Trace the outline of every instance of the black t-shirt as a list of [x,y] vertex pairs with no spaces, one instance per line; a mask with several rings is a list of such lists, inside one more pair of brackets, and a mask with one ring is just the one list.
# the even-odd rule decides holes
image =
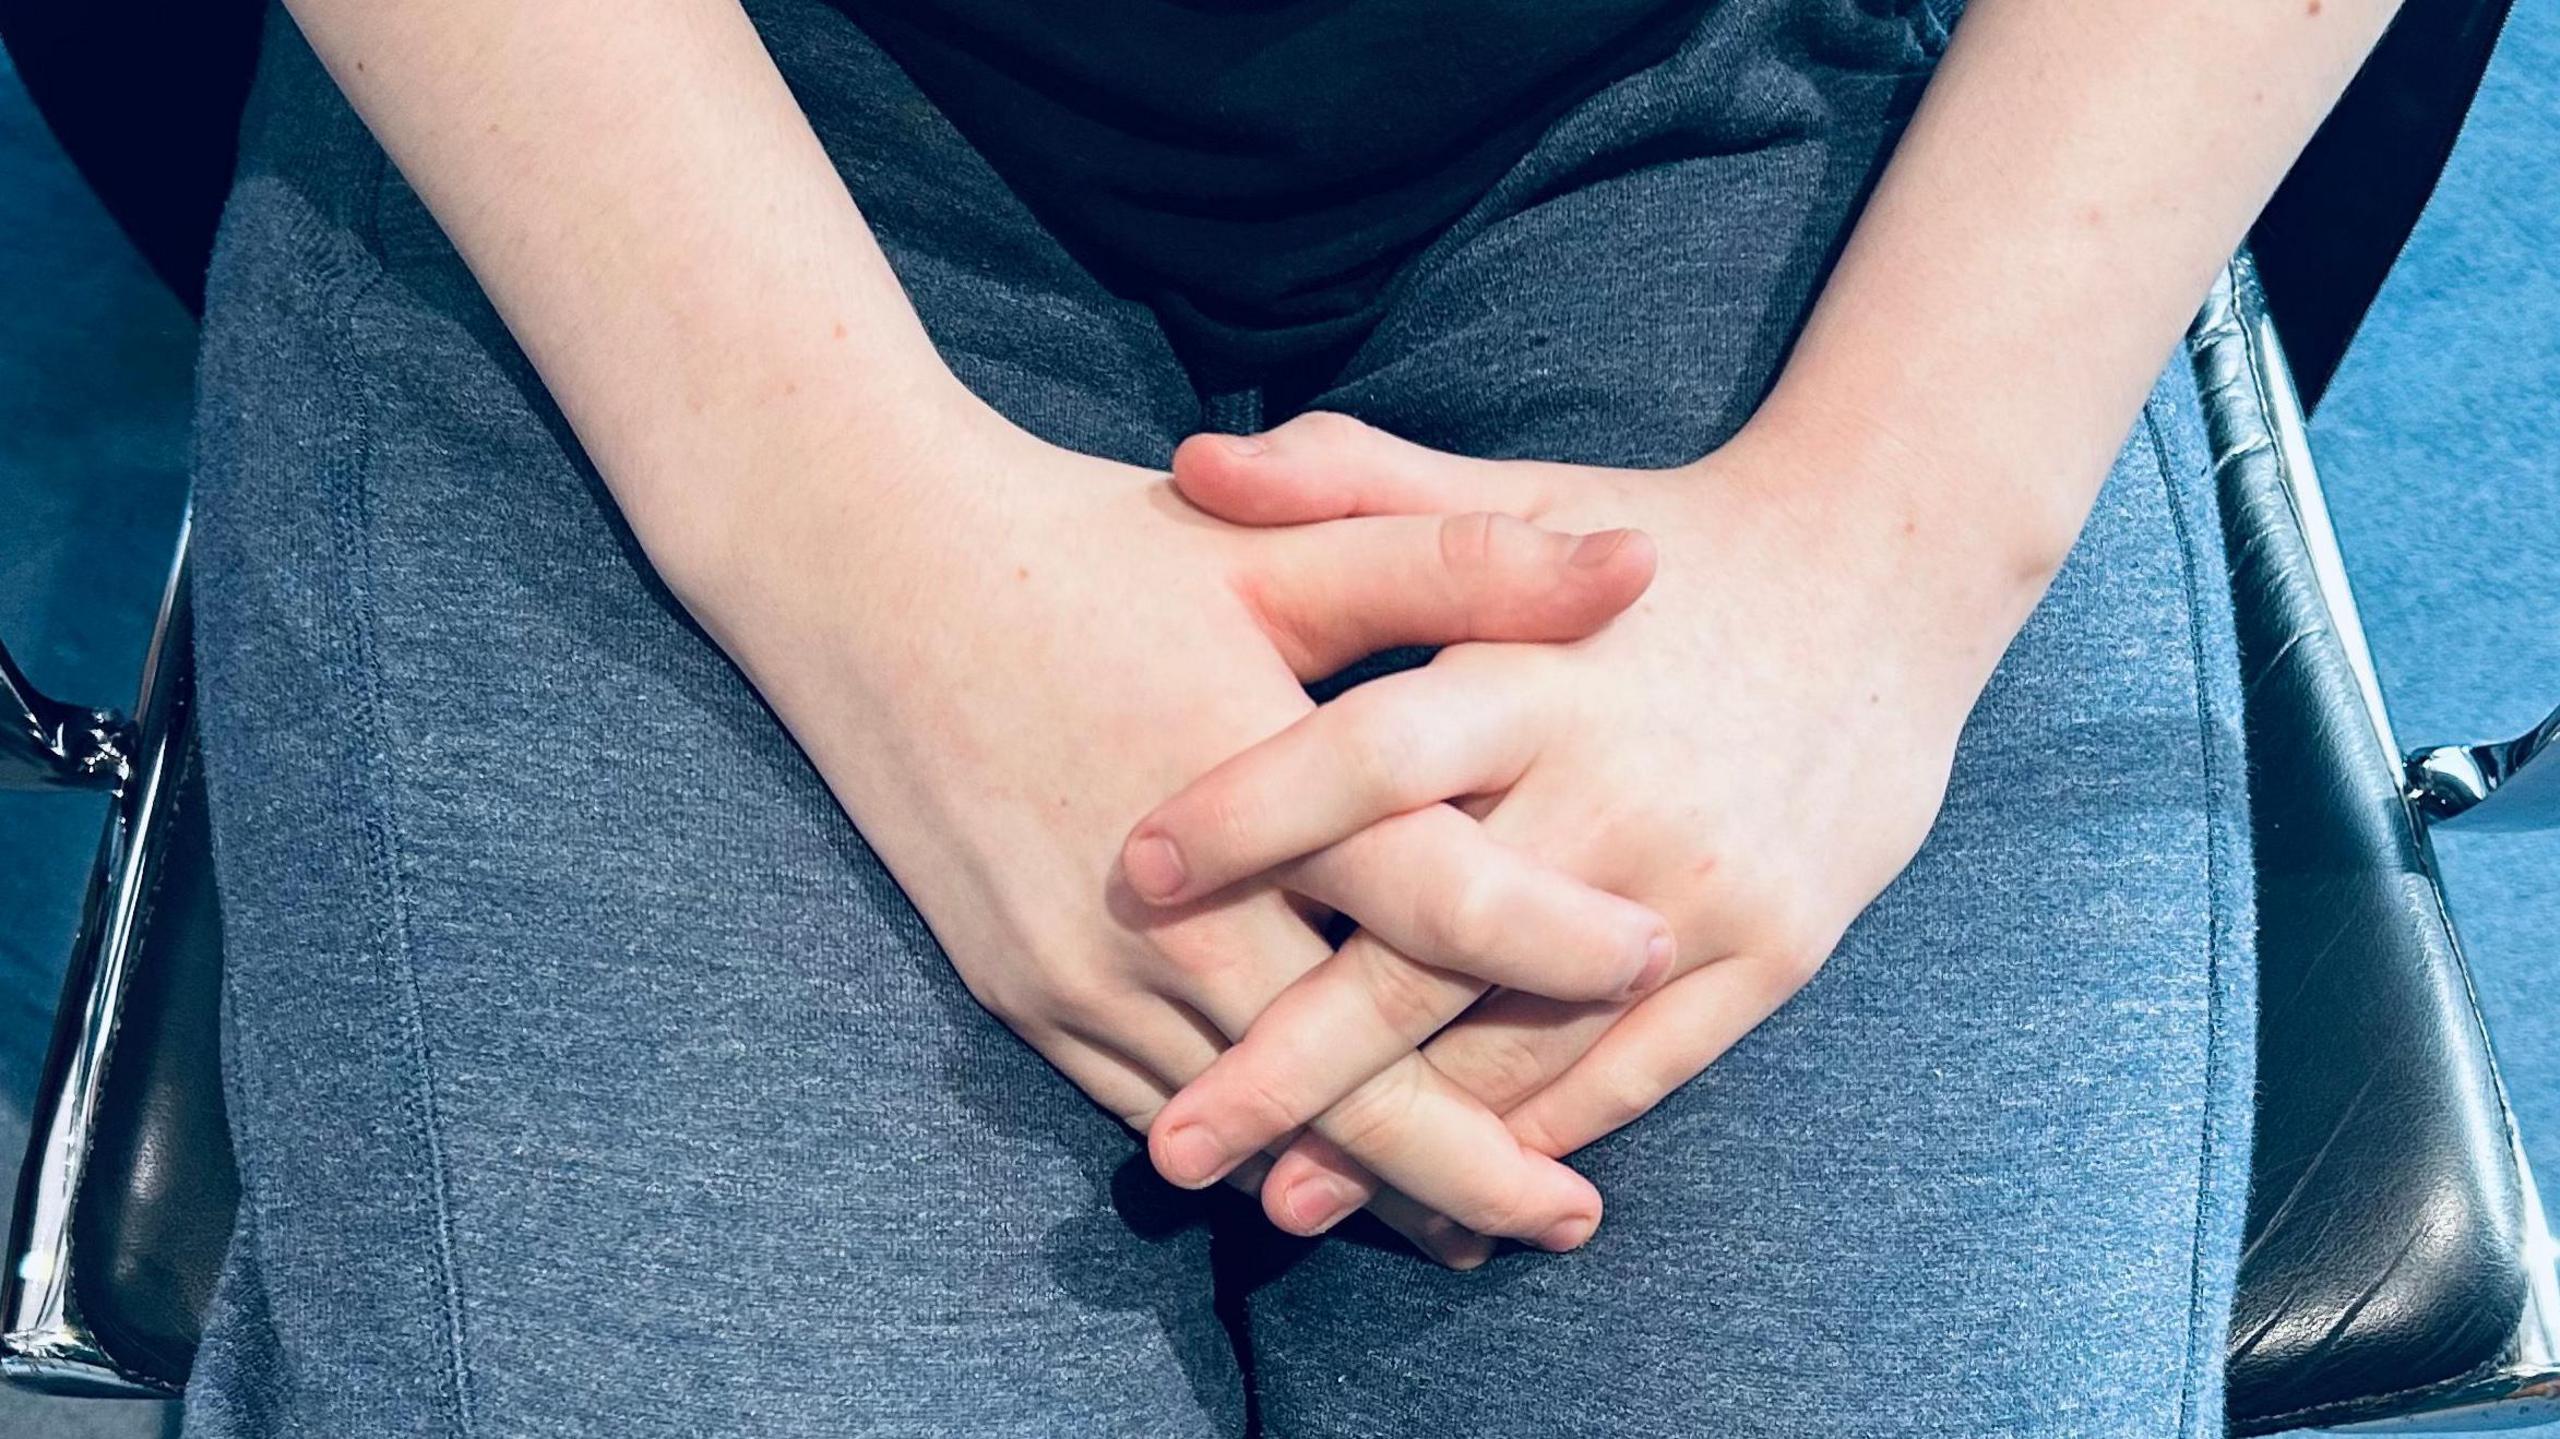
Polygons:
[[1671,53],[1707,0],[834,0],[888,51],[1086,265],[1114,288],[1158,307],[1180,352],[1212,382],[1334,350],[1360,332],[1386,277],[1468,207],[1573,103]]

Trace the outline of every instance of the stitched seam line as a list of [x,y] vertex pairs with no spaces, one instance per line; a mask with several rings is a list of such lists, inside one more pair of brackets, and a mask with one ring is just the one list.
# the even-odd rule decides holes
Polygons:
[[2214,1319],[2203,1311],[2206,1207],[2213,1196],[2215,1165],[2221,1147],[2218,1121],[2230,1017],[2226,1011],[2223,982],[2224,952],[2231,924],[2224,901],[2222,877],[2228,867],[2220,808],[2225,783],[2214,742],[2201,588],[2197,570],[2197,545],[2158,418],[2156,399],[2144,405],[2143,421],[2178,540],[2187,602],[2190,657],[2195,677],[2199,759],[2206,796],[2206,875],[2208,902],[2207,1044],[2193,1231],[2191,1235],[2187,1349],[2179,1395],[2177,1433],[2197,1434],[2201,1364],[2211,1362],[2205,1355]]
[[339,548],[347,566],[353,657],[358,677],[350,722],[362,741],[359,752],[373,756],[378,767],[373,801],[363,821],[367,865],[374,873],[389,920],[390,950],[403,1007],[402,1028],[412,1079],[412,1105],[427,1166],[444,1337],[448,1417],[456,1432],[468,1439],[476,1430],[463,1338],[463,1315],[454,1249],[449,1179],[443,1150],[439,1106],[410,929],[408,902],[397,859],[396,779],[382,717],[371,581],[370,500],[374,455],[370,417],[352,362],[355,314],[387,276],[377,267],[336,309],[330,366],[355,430],[346,489],[335,509]]
[[2391,1390],[2381,1394],[2346,1400],[2329,1401],[2259,1418],[2252,1422],[2283,1430],[2316,1425],[2351,1424],[2367,1420],[2400,1417],[2395,1411],[2412,1402],[2457,1395],[2475,1386],[2500,1366],[2495,1358],[2453,1378]]
[[[244,1058],[238,966],[230,962],[229,931],[223,928],[217,967],[217,1076],[223,1098],[226,1138],[232,1152],[238,1202],[196,1359],[201,1365],[218,1318],[227,1311],[223,1300],[242,1282],[235,1271],[242,1261],[234,1251],[246,1240],[248,1261],[258,1267],[260,1302],[272,1329],[272,1306],[267,1304],[265,1276],[280,1271],[266,1250],[266,1227],[257,1223],[257,1205],[268,1191],[259,1147],[244,1134],[244,1117],[264,1108],[265,1086]],[[198,601],[204,582],[202,530],[197,531],[198,560],[190,575],[190,662],[195,684],[192,751],[202,772],[207,810],[207,847],[218,914],[240,912],[224,906],[235,886],[224,885],[226,869],[237,869],[239,861],[227,863],[216,795],[224,785],[206,748],[210,711],[206,686],[204,606]],[[193,506],[205,491],[205,478],[214,464],[239,465],[238,446],[209,447],[201,389],[190,417],[189,494]],[[294,1352],[280,1344],[271,1347],[281,1379],[272,1410],[290,1415],[301,1377]],[[214,327],[208,326],[195,354],[199,377],[204,373]],[[302,1424],[288,1424],[294,1439],[307,1432]],[[190,1385],[203,1369],[191,1370]],[[208,276],[208,289],[221,282]]]

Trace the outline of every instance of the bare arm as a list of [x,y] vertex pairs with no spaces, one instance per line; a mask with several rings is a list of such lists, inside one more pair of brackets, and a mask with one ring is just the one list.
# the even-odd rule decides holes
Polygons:
[[[975,407],[938,357],[862,217],[736,0],[435,0],[290,0],[289,7],[324,62],[458,248],[529,356],[660,567],[713,571],[708,540],[750,499],[740,488],[787,482],[812,454],[910,454],[938,418]],[[894,483],[895,464],[875,464],[845,478],[872,492]]]
[[[1906,475],[1925,541],[1951,570],[1977,567],[2028,583],[2008,604],[2021,617],[2069,546],[2125,431],[2207,287],[2396,9],[2396,0],[1974,0],[1758,423],[1798,429],[1795,444],[1876,446],[1840,469],[1861,490],[1833,497],[1840,507],[1873,507],[1878,479]],[[1947,525],[1990,525],[1950,546]]]

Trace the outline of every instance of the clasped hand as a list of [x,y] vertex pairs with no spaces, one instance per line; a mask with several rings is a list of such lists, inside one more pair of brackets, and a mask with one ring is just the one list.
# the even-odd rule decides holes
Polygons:
[[[1785,1000],[1917,847],[1936,809],[1956,729],[2005,637],[1917,619],[1963,609],[1901,580],[1915,537],[1898,527],[1839,523],[1789,499],[1790,466],[1747,457],[1740,441],[1693,467],[1656,473],[1461,459],[1408,445],[1336,416],[1306,416],[1248,444],[1196,436],[1165,475],[1053,447],[976,405],[921,422],[858,493],[803,484],[652,545],[662,573],[773,706],[982,1002],[1105,1109],[1149,1136],[1156,1165],[1178,1183],[1258,1185],[1276,1223],[1312,1235],[1365,1204],[1445,1263],[1480,1263],[1494,1235],[1567,1250],[1595,1232],[1601,1195],[1560,1158],[1647,1110]],[[1390,647],[1446,645],[1427,667],[1357,687],[1319,710],[1302,685]],[[1338,951],[1322,935],[1328,913],[1359,925]]]
[[[1149,903],[1180,906],[1254,879],[1302,891],[1290,876],[1427,816],[1475,822],[1485,842],[1664,915],[1677,933],[1673,971],[1627,996],[1580,996],[1515,961],[1501,968],[1444,951],[1416,964],[1358,904],[1340,905],[1364,929],[1260,1012],[1245,1034],[1157,1114],[1149,1132],[1155,1165],[1177,1184],[1203,1185],[1278,1147],[1260,1190],[1272,1221],[1302,1235],[1322,1232],[1390,1186],[1442,1208],[1484,1137],[1449,1117],[1453,1084],[1531,1153],[1560,1158],[1638,1118],[1705,1067],[1807,983],[1853,920],[1913,858],[1940,807],[1959,727],[2041,577],[1969,576],[1953,583],[1909,490],[1880,484],[1841,505],[1800,444],[1751,431],[1699,464],[1656,472],[1466,459],[1414,446],[1337,415],[1315,414],[1256,438],[1194,437],[1175,457],[1175,483],[1196,506],[1239,524],[1298,525],[1488,509],[1558,529],[1637,526],[1659,547],[1659,574],[1645,596],[1594,634],[1564,643],[1455,643],[1424,667],[1361,685],[1196,780],[1136,825],[1121,856],[1127,881]],[[1504,875],[1478,876],[1480,912],[1498,914]],[[1441,1235],[1443,1257],[1477,1255]]]

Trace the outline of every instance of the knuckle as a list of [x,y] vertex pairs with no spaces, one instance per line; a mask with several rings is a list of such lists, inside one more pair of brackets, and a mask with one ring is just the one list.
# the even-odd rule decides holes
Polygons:
[[1164,826],[1195,856],[1227,857],[1251,853],[1257,840],[1269,825],[1266,807],[1248,786],[1221,782],[1197,795],[1196,804],[1187,814],[1173,816]]
[[1417,1043],[1439,1029],[1444,1019],[1440,985],[1435,976],[1417,964],[1378,945],[1362,946],[1362,984],[1369,1003],[1389,1031],[1406,1042]]
[[1445,568],[1455,575],[1465,578],[1479,577],[1491,569],[1498,560],[1500,532],[1496,516],[1485,511],[1450,516],[1443,520],[1439,533],[1440,557]]
[[1318,410],[1305,413],[1290,420],[1282,427],[1321,444],[1340,444],[1355,443],[1367,433],[1369,426],[1351,416],[1337,411]]
[[1157,953],[1181,992],[1193,996],[1214,991],[1237,968],[1245,953],[1234,944],[1207,942],[1196,936],[1188,936],[1182,943],[1159,943]]
[[1738,956],[1760,973],[1780,995],[1790,995],[1812,981],[1836,946],[1838,930],[1820,923],[1810,902],[1782,903],[1770,900],[1776,907],[1739,939]]
[[1322,1132],[1340,1148],[1353,1154],[1386,1152],[1392,1147],[1417,1107],[1420,1091],[1419,1075],[1409,1060],[1372,1079],[1338,1102],[1326,1115]]
[[[1072,1029],[1091,1030],[1105,1024],[1115,1012],[1125,1012],[1126,996],[1096,973],[1078,970],[1050,974],[1039,983],[1033,993],[1016,1002],[1024,1012],[1020,1017],[1036,1019]],[[1015,1018],[998,1008],[999,1017]]]
[[1553,1218],[1532,1204],[1523,1194],[1511,1188],[1477,1198],[1471,1205],[1460,1206],[1467,1212],[1454,1216],[1469,1227],[1483,1233],[1515,1237],[1526,1237],[1544,1230]]
[[1650,1111],[1665,1095],[1667,1087],[1657,1082],[1657,1074],[1648,1066],[1622,1059],[1597,1068],[1588,1080],[1592,1106],[1602,1132],[1614,1130],[1632,1122]]
[[1543,1055],[1521,1033],[1503,1028],[1486,1028],[1472,1034],[1461,1064],[1453,1057],[1444,1072],[1457,1071],[1449,1076],[1491,1107],[1503,1109],[1537,1091],[1553,1077]]
[[1429,927],[1446,954],[1457,960],[1482,960],[1492,951],[1502,935],[1502,887],[1498,878],[1481,866],[1472,866],[1443,879],[1430,913]]
[[1829,957],[1827,947],[1816,944],[1799,944],[1779,948],[1766,962],[1779,985],[1788,993],[1801,989],[1812,981]]
[[1568,1148],[1548,1122],[1540,1114],[1524,1112],[1508,1117],[1506,1126],[1524,1150],[1552,1158],[1562,1158]]
[[1206,1107],[1235,1121],[1230,1134],[1243,1134],[1254,1148],[1303,1124],[1308,1117],[1307,1104],[1274,1076],[1248,1063],[1236,1066],[1235,1071],[1220,1078],[1201,1099]]
[[1009,1026],[1018,1030],[1036,1022],[1045,1022],[1059,1017],[1043,992],[1046,987],[1003,969],[983,973],[971,967],[960,969],[960,976],[965,988],[981,1006]]
[[971,992],[985,1010],[1010,1030],[1022,1035],[1041,1028],[1074,1029],[1078,1021],[1057,1011],[1056,1007],[1017,989],[971,986]]
[[1489,1164],[1476,1167],[1463,1190],[1439,1202],[1448,1216],[1467,1228],[1484,1234],[1524,1238],[1542,1231],[1557,1217],[1537,1196],[1542,1186],[1521,1182],[1514,1172],[1523,1164],[1534,1162],[1521,1155],[1508,1164]]
[[1348,735],[1348,773],[1364,799],[1374,804],[1392,803],[1414,781],[1429,745],[1419,723],[1398,708],[1373,703],[1364,709]]

